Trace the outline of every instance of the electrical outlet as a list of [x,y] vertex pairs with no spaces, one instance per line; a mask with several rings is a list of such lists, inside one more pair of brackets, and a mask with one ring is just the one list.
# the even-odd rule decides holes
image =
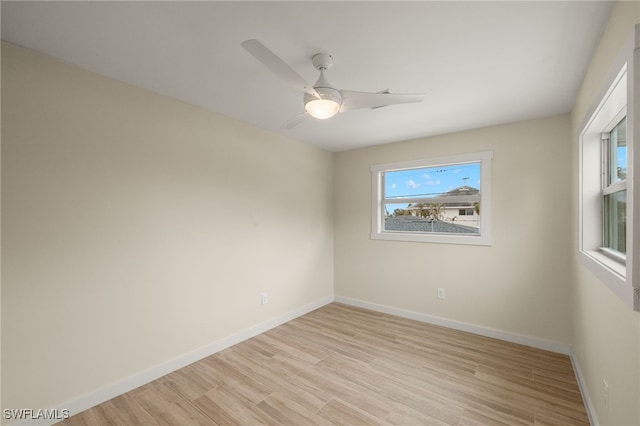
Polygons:
[[267,292],[263,292],[261,296],[261,304],[264,305],[268,303],[269,301],[269,294]]
[[610,401],[609,386],[606,380],[603,379],[603,399],[605,407],[609,408]]
[[437,298],[440,299],[445,299],[445,289],[443,288],[438,288],[437,291]]

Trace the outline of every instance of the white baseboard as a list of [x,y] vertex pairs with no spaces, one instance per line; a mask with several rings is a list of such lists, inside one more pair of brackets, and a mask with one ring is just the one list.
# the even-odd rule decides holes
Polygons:
[[[265,332],[269,330],[330,303],[334,300],[333,296],[329,296],[296,309],[275,318],[259,324],[188,353],[113,383],[95,391],[62,404],[52,410],[56,413],[63,413],[65,409],[72,416],[159,378],[222,350]],[[51,425],[63,419],[26,419],[10,423],[14,425]]]
[[589,393],[588,388],[577,359],[571,350],[570,357],[571,361],[576,377],[578,384],[583,400],[589,419],[591,426],[599,426],[599,422]]
[[570,355],[570,344],[543,339],[505,331],[484,327],[468,323],[461,322],[393,307],[340,296],[335,296],[335,301],[341,303],[372,310],[418,321],[446,327],[475,334],[511,342],[566,355]]

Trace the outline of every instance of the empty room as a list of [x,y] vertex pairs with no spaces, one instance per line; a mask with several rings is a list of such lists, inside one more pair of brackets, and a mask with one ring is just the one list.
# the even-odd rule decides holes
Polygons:
[[6,425],[515,425],[640,425],[640,146],[640,1],[280,1],[96,1],[1,1],[1,424]]

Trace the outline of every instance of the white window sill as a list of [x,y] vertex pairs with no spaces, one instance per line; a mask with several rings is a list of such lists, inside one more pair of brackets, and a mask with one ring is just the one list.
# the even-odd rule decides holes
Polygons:
[[371,234],[371,239],[398,241],[425,242],[430,243],[455,244],[466,245],[472,245],[491,246],[491,240],[489,236],[475,235],[462,235],[430,234],[422,234],[398,232],[375,232]]
[[604,247],[600,247],[600,252],[607,257],[611,259],[615,262],[619,264],[624,268],[625,272],[623,272],[623,276],[626,272],[626,257],[624,254],[614,250]]
[[626,283],[626,268],[625,264],[604,253],[601,249],[597,250],[583,250],[581,253],[593,262],[595,262],[599,267],[604,269],[608,273],[614,274],[617,279],[621,280]]
[[626,279],[626,265],[604,254],[601,250],[580,250],[580,262],[590,271],[627,305],[632,309],[634,305],[633,294],[633,289]]

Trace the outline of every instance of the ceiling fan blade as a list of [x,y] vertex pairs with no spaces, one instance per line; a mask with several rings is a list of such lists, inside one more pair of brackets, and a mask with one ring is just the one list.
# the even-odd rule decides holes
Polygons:
[[291,129],[296,126],[302,122],[310,116],[307,112],[304,112],[286,121],[281,127],[283,129]]
[[341,112],[351,111],[352,110],[366,108],[376,108],[389,105],[418,102],[421,102],[426,94],[397,94],[385,92],[377,93],[358,92],[343,90],[341,90],[342,97]]
[[291,86],[297,89],[315,96],[319,96],[311,84],[307,83],[302,76],[301,76],[287,64],[259,41],[255,39],[250,39],[241,43],[242,47],[275,74],[286,82]]

